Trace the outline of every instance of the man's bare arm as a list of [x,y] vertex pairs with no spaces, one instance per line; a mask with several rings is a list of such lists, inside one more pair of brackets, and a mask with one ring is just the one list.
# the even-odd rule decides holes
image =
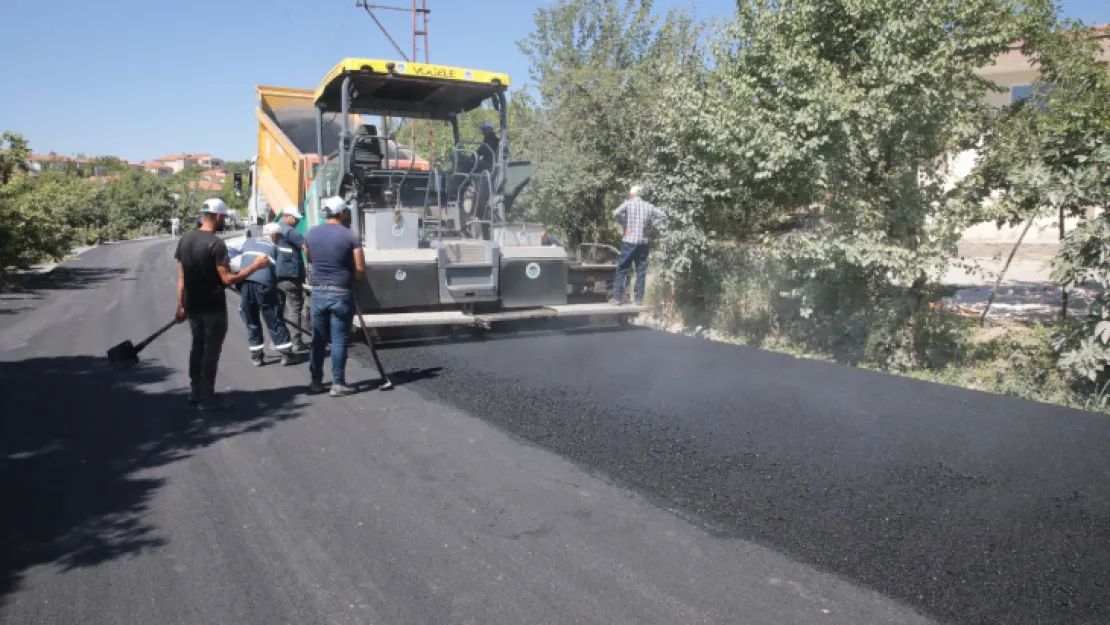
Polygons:
[[266,266],[269,262],[269,258],[265,256],[261,256],[249,266],[236,273],[231,272],[228,265],[223,265],[217,266],[217,270],[224,286],[234,286],[246,280],[253,273]]
[[358,247],[353,251],[355,269],[354,276],[356,281],[361,281],[365,274],[365,267],[364,252],[362,248]]
[[184,309],[184,275],[183,266],[179,260],[178,265],[177,300],[177,311],[174,319],[179,323],[183,322],[186,316]]

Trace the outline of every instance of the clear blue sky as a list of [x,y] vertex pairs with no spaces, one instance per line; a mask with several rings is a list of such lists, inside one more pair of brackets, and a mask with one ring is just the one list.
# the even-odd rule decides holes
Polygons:
[[[141,0],[59,0],[39,1],[0,0],[0,19],[10,60],[0,66],[0,130],[23,132],[36,152],[111,154],[142,161],[175,152],[208,153],[231,160],[248,158],[256,141],[254,121],[255,84],[312,88],[337,61],[346,57],[396,58],[396,52],[354,0],[199,0],[184,3]],[[429,0],[432,62],[507,72],[517,85],[528,80],[528,65],[514,43],[531,32],[534,10],[548,0]],[[1062,0],[1067,15],[1094,24],[1110,23],[1110,0]],[[405,13],[379,12],[406,52],[411,46],[411,19]],[[735,6],[735,0],[696,0],[700,17],[728,16]],[[656,0],[657,9],[691,6],[689,0]],[[409,0],[376,0],[374,4],[407,5]]]

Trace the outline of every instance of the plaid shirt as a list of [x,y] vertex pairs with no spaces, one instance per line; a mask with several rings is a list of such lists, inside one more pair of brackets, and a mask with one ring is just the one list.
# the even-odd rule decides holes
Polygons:
[[647,234],[649,229],[657,227],[660,223],[666,219],[666,215],[652,204],[639,198],[632,198],[624,202],[614,211],[613,215],[624,228],[623,242],[635,244],[645,244],[649,242]]

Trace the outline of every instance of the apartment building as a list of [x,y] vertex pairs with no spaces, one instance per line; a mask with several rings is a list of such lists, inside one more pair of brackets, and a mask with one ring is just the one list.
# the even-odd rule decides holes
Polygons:
[[[1031,59],[1023,54],[1020,49],[1023,42],[1017,42],[1011,46],[1009,50],[996,58],[993,64],[980,69],[977,73],[981,76],[989,79],[999,86],[1005,88],[1004,92],[988,94],[987,103],[999,107],[1010,105],[1033,95],[1034,86],[1039,74]],[[1110,71],[1110,25],[1091,26],[1092,35],[1100,42],[1102,58],[1108,63],[1108,71]]]
[[183,153],[179,154],[171,154],[152,160],[164,164],[172,169],[174,173],[180,172],[189,167],[196,165],[208,170],[221,168],[226,164],[224,160],[214,157],[209,154],[190,154]]
[[175,170],[169,165],[159,161],[151,161],[142,164],[142,168],[147,172],[160,177],[165,177],[175,173]]

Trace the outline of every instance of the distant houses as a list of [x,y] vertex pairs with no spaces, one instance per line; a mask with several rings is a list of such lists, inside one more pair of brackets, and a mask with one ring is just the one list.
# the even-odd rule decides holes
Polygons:
[[104,183],[119,178],[118,174],[114,174],[103,163],[105,159],[116,158],[124,165],[133,169],[143,171],[159,177],[166,177],[194,166],[203,168],[199,181],[192,187],[207,191],[221,191],[227,178],[226,161],[208,154],[171,154],[145,162],[141,162],[115,157],[71,157],[51,152],[47,154],[33,154],[27,159],[28,170],[32,176],[38,175],[45,171],[52,171],[85,174],[91,179]]

